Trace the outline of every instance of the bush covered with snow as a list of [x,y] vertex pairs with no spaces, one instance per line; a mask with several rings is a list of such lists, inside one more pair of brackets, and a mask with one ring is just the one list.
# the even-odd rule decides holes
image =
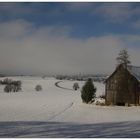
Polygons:
[[79,88],[79,84],[77,82],[73,84],[73,88],[74,90],[78,90]]
[[8,92],[6,93],[11,92],[16,92],[21,91],[21,83],[22,85],[21,81],[12,81],[12,80],[9,82],[8,83],[6,82],[7,83],[5,87],[4,90],[4,92]]
[[13,80],[8,78],[3,79],[5,80],[1,80],[1,84],[4,85],[10,84]]
[[100,98],[105,99],[105,95],[103,94],[99,96]]
[[95,100],[93,104],[98,105],[104,106],[105,104],[105,100],[106,99],[102,98],[98,97],[100,98],[95,98]]
[[40,85],[36,85],[35,90],[37,91],[41,91],[42,90],[42,86]]

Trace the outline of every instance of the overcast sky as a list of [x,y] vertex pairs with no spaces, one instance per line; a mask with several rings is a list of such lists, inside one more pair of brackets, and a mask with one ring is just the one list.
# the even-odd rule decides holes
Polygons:
[[116,65],[116,58],[120,50],[124,48],[127,48],[132,64],[140,67],[140,3],[51,3],[47,2],[45,3],[0,3],[0,73],[19,74],[38,74],[36,75],[45,74],[76,74],[80,73],[87,74],[106,73],[108,74],[112,73]]

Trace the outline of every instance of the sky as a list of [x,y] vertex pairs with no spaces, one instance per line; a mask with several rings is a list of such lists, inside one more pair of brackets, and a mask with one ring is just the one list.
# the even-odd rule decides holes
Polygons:
[[0,2],[0,73],[9,74],[25,74],[36,75],[59,74],[109,74],[113,72],[117,64],[116,59],[120,50],[126,48],[128,51],[132,65],[140,66],[140,13],[140,3],[124,3],[90,2],[46,2],[42,3],[36,2],[22,2],[4,3]]

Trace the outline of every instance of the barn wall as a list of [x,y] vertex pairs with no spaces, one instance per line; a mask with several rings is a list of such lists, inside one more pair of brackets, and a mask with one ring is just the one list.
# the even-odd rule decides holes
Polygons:
[[138,82],[137,81],[127,70],[122,67],[119,67],[115,73],[106,81],[106,104],[110,105],[111,104],[117,105],[134,104],[139,104]]

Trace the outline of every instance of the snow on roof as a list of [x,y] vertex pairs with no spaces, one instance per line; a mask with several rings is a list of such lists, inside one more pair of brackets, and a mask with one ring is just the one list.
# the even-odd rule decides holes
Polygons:
[[129,65],[128,64],[127,68],[130,73],[134,76],[135,76],[135,77],[139,82],[140,80],[140,67]]

